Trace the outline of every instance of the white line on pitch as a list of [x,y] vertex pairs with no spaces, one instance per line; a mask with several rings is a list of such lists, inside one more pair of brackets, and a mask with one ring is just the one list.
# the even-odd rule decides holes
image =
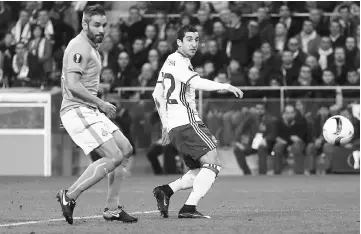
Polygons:
[[[54,219],[38,220],[34,221],[16,222],[4,224],[0,224],[0,227],[4,227],[19,226],[27,225],[32,224],[47,223],[52,222],[56,222],[65,221],[64,218],[57,218],[59,219]],[[74,220],[78,220],[95,219],[102,218],[102,215],[93,215],[93,216],[75,217],[74,216]],[[140,211],[131,213],[129,213],[133,215],[140,214],[148,214],[160,212],[157,210],[151,210],[153,211],[148,211],[140,212]]]

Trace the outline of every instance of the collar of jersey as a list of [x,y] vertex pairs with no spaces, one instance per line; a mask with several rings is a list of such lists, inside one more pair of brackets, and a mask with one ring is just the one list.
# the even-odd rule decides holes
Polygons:
[[97,48],[97,44],[90,40],[87,36],[83,30],[82,30],[80,34],[81,34],[81,35],[93,48]]
[[184,59],[190,59],[187,57],[183,54],[177,50],[176,52],[181,55]]

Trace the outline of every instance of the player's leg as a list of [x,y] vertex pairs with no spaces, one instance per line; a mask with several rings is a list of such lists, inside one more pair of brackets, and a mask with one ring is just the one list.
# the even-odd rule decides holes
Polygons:
[[219,160],[216,149],[213,149],[201,157],[199,160],[202,166],[199,172],[195,177],[193,185],[193,189],[187,200],[184,205],[179,212],[178,217],[181,218],[209,218],[208,216],[204,216],[196,210],[196,207],[201,198],[203,198],[209,190],[213,184],[221,168],[220,160]]
[[[103,214],[104,219],[109,221],[114,220],[122,221],[127,223],[132,222],[137,222],[138,220],[137,218],[132,216],[125,212],[123,208],[120,204],[120,191],[122,182],[125,178],[131,162],[128,162],[127,165],[123,164],[115,169],[115,170],[108,174],[108,193],[106,207]],[[123,153],[125,160],[131,160],[130,156],[132,155],[133,149],[129,141],[122,133],[118,128],[112,134],[115,141],[117,145]]]
[[64,216],[70,225],[73,223],[73,210],[75,206],[75,201],[79,196],[83,192],[98,182],[110,172],[120,165],[123,160],[123,155],[112,136],[106,129],[104,123],[99,120],[99,117],[96,112],[87,108],[74,108],[62,116],[62,121],[63,125],[75,143],[83,149],[85,154],[89,154],[91,151],[95,150],[98,155],[102,157],[102,158],[92,163],[72,186],[68,189],[59,191],[57,196],[62,208]]

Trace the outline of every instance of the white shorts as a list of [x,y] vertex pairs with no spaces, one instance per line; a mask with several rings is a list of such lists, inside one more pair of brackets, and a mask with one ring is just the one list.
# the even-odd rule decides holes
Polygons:
[[86,107],[77,107],[70,110],[61,116],[61,120],[64,127],[72,139],[84,152],[87,155],[96,148],[113,137],[112,134],[115,131],[119,129],[109,118],[98,110],[94,110]]

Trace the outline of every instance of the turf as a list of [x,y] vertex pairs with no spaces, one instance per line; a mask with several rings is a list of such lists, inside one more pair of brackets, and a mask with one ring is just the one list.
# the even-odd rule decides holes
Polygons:
[[[188,195],[189,191],[182,191],[172,197],[170,207],[171,211],[169,219],[163,219],[156,211],[155,199],[152,195],[152,190],[154,186],[176,179],[176,176],[164,177],[134,176],[124,182],[122,194],[122,202],[128,212],[138,212],[139,222],[135,224],[125,224],[117,222],[106,222],[102,218],[84,219],[75,220],[74,225],[69,225],[64,221],[45,222],[8,227],[1,226],[10,223],[62,218],[59,205],[54,198],[58,189],[67,188],[76,177],[62,178],[7,177],[0,177],[0,233],[124,233],[162,233],[166,234],[189,233],[306,233],[360,233],[360,183],[358,175],[331,175],[329,176],[288,176],[220,177],[205,198],[199,203],[199,210],[205,214],[212,216],[212,219],[190,220],[177,219],[177,213]],[[104,206],[106,194],[106,181],[104,180],[91,189],[87,191],[78,199],[75,211],[75,217],[84,216],[101,215]],[[150,213],[139,214],[144,211],[150,211]]]

